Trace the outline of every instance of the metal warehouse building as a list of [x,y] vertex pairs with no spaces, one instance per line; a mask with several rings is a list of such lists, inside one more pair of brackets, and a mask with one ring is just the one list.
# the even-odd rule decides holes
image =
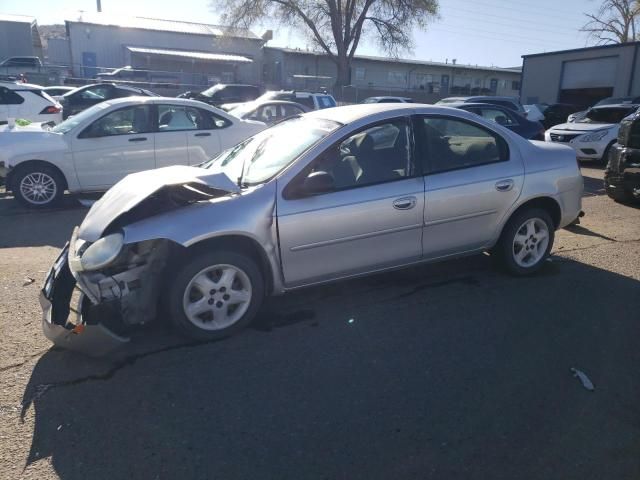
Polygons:
[[205,85],[220,82],[242,82],[253,83],[261,76],[262,50],[264,40],[245,29],[234,29],[208,24],[138,17],[117,17],[104,14],[84,14],[78,18],[66,20],[71,64],[75,76],[91,78],[97,73],[128,65],[137,68],[167,73],[159,80],[184,84]]
[[[383,57],[356,55],[352,60],[350,85],[337,94],[347,101],[359,101],[368,96],[385,95],[407,95],[417,101],[432,102],[448,95],[491,95],[520,96],[520,68],[501,68]],[[264,62],[264,80],[266,84],[279,88],[310,89],[333,86],[337,75],[336,65],[324,53],[295,49],[265,47]]]
[[640,96],[640,63],[638,59],[640,42],[627,43],[537,54],[523,56],[523,66],[521,99],[524,104],[539,103],[567,103],[588,106],[606,97]]
[[37,56],[41,58],[43,54],[41,41],[38,30],[37,24],[35,18],[28,16],[0,14],[0,61],[12,56]]

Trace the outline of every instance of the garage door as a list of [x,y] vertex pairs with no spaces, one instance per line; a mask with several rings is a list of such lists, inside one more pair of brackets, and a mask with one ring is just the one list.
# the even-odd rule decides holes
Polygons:
[[561,89],[565,90],[570,89],[578,89],[604,87],[613,87],[615,82],[619,57],[616,56],[602,58],[576,61],[568,61],[564,63],[564,68]]

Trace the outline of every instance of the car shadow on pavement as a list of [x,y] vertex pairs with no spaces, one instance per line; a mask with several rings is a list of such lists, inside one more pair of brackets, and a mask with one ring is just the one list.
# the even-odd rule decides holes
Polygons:
[[606,195],[606,193],[603,180],[600,178],[596,178],[584,175],[583,174],[584,188],[584,192],[583,196],[595,196]]
[[[637,367],[640,363],[638,308],[638,281],[569,260],[553,258],[537,277],[515,279],[492,270],[489,257],[480,256],[298,291],[270,301],[255,327],[224,341],[195,344],[170,337],[160,328],[120,359],[92,359],[58,349],[51,349],[37,362],[23,396],[23,416],[35,426],[25,469],[47,457],[60,479],[249,479],[506,478],[629,478],[640,471],[640,415]],[[574,367],[585,372],[596,385],[595,393],[585,390],[569,370]]]

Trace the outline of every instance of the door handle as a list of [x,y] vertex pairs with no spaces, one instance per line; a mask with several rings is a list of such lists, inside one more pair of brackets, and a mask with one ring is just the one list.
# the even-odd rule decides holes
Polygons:
[[509,191],[513,188],[514,184],[514,182],[511,178],[506,180],[498,181],[495,185],[496,190],[500,191],[501,192],[505,192]]
[[412,197],[405,197],[394,200],[393,205],[394,208],[400,210],[407,210],[411,209],[415,207],[417,202],[416,197],[410,196]]
[[134,138],[131,138],[127,141],[132,142],[138,142],[145,141],[148,139],[145,137],[138,137]]
[[211,133],[207,132],[203,132],[205,133],[197,133],[193,136],[198,137],[204,137],[211,136]]

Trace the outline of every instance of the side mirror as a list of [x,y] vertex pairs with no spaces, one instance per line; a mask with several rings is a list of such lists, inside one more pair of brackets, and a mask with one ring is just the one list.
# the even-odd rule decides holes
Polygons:
[[330,173],[323,171],[317,171],[309,174],[305,179],[303,185],[303,191],[307,194],[316,194],[325,193],[333,190],[334,186],[334,179]]

